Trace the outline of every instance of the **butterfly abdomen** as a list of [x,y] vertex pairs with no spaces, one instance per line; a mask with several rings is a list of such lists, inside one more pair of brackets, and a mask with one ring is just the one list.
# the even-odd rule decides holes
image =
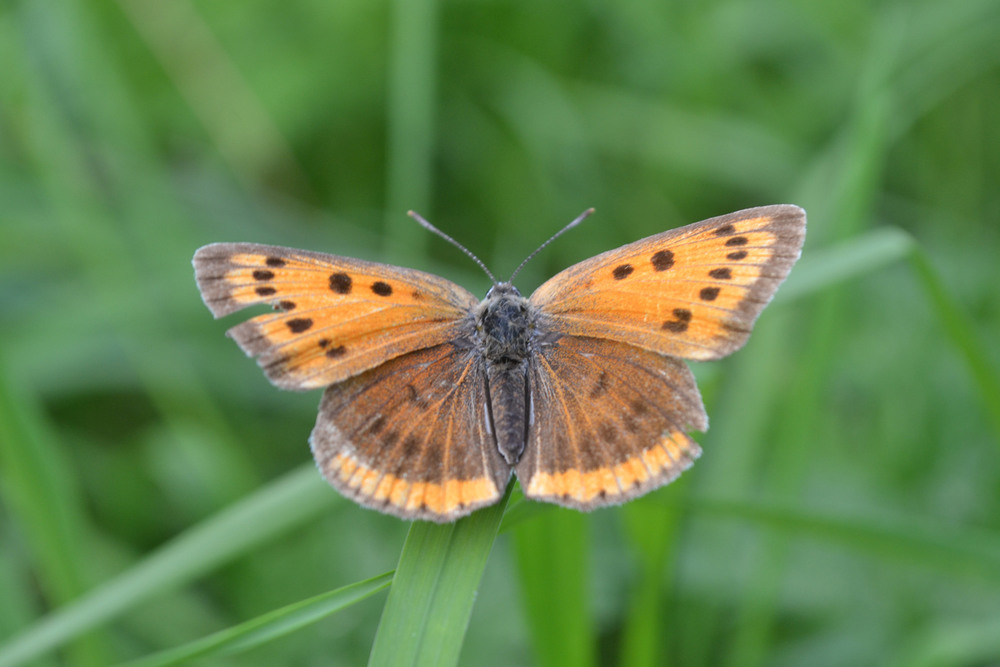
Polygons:
[[506,462],[512,466],[518,462],[525,448],[528,436],[529,395],[530,389],[528,384],[527,361],[522,361],[515,364],[488,364],[486,376],[488,398],[490,406],[489,412],[497,447]]

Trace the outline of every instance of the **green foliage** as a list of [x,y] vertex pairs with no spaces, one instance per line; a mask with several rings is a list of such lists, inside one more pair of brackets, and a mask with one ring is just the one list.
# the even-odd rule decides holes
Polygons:
[[[360,2],[214,3],[191,0],[72,3],[12,0],[0,5],[0,592],[0,665],[168,664],[199,658],[205,664],[739,665],[952,665],[997,663],[1000,586],[1000,292],[996,288],[996,248],[1000,246],[1000,7],[994,0],[893,2],[509,3]],[[583,515],[513,499],[451,526],[408,524],[345,503],[306,462],[317,397],[278,392],[239,351],[199,301],[189,264],[195,248],[213,241],[267,242],[407,264],[484,291],[487,281],[466,258],[419,229],[404,213],[415,208],[506,276],[536,245],[588,206],[598,212],[527,265],[517,282],[524,292],[573,261],[665,229],[748,206],[788,202],[809,211],[807,250],[744,350],[722,362],[696,366],[713,429],[698,437],[706,453],[679,482],[620,508]]]
[[254,647],[271,641],[315,622],[330,614],[345,608],[389,586],[393,580],[393,573],[386,573],[273,611],[255,619],[182,646],[130,662],[127,667],[165,667],[169,665],[182,664],[191,660],[240,653]]

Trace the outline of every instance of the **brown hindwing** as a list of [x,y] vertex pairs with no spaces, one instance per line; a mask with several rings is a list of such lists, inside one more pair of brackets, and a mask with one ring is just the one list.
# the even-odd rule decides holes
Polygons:
[[527,450],[515,469],[526,497],[585,510],[629,500],[676,478],[700,453],[700,448],[685,432],[707,429],[707,419],[694,378],[684,362],[618,342],[583,337],[565,337],[550,345],[544,346],[532,365],[532,422]]
[[311,441],[314,456],[323,475],[338,491],[364,505],[406,519],[427,519],[439,522],[451,521],[500,499],[512,470],[501,458],[487,420],[484,363],[474,349],[445,344],[398,357],[376,368],[326,389]]

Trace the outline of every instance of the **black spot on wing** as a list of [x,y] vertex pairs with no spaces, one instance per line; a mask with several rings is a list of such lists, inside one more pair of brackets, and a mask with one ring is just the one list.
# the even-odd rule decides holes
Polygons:
[[611,272],[615,280],[621,280],[627,277],[634,272],[634,267],[630,264],[626,263],[618,266]]
[[655,271],[662,271],[670,269],[674,263],[674,253],[669,250],[660,250],[652,255],[650,259],[652,265]]
[[301,333],[310,329],[313,325],[313,320],[310,318],[295,318],[286,321],[286,324],[292,333]]
[[330,289],[339,294],[348,294],[351,292],[353,282],[351,278],[348,274],[342,272],[338,272],[330,275],[329,279]]
[[673,313],[674,319],[670,320],[664,321],[662,325],[662,329],[675,333],[682,333],[686,331],[692,318],[691,310],[679,308],[674,308]]

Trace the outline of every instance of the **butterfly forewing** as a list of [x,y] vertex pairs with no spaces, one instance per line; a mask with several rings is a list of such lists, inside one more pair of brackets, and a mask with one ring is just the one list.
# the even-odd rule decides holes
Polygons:
[[281,388],[308,389],[331,385],[408,352],[453,340],[468,329],[469,310],[479,302],[470,292],[440,277],[410,269],[289,248],[243,243],[218,243],[199,248],[194,258],[197,282],[205,302],[217,318],[255,304],[270,304],[277,312],[256,317],[227,331],[248,355],[255,356],[271,381]]
[[488,425],[484,361],[472,348],[445,344],[398,357],[376,368],[327,389],[321,403],[319,416],[311,440],[315,460],[328,481],[345,495],[362,504],[400,517],[450,521],[499,499],[512,472],[500,455]]
[[556,275],[537,289],[529,301],[543,312],[545,329],[559,334],[597,337],[621,341],[663,354],[696,360],[716,359],[734,351],[745,343],[755,320],[799,256],[804,237],[805,213],[796,206],[778,205],[744,210],[659,234],[588,259]]
[[527,497],[586,510],[634,498],[677,477],[700,453],[699,447],[685,432],[707,429],[707,419],[694,378],[684,362],[619,342],[592,338],[566,337],[543,347],[532,365],[530,378],[532,411],[529,441],[523,459],[516,465],[517,475]]

